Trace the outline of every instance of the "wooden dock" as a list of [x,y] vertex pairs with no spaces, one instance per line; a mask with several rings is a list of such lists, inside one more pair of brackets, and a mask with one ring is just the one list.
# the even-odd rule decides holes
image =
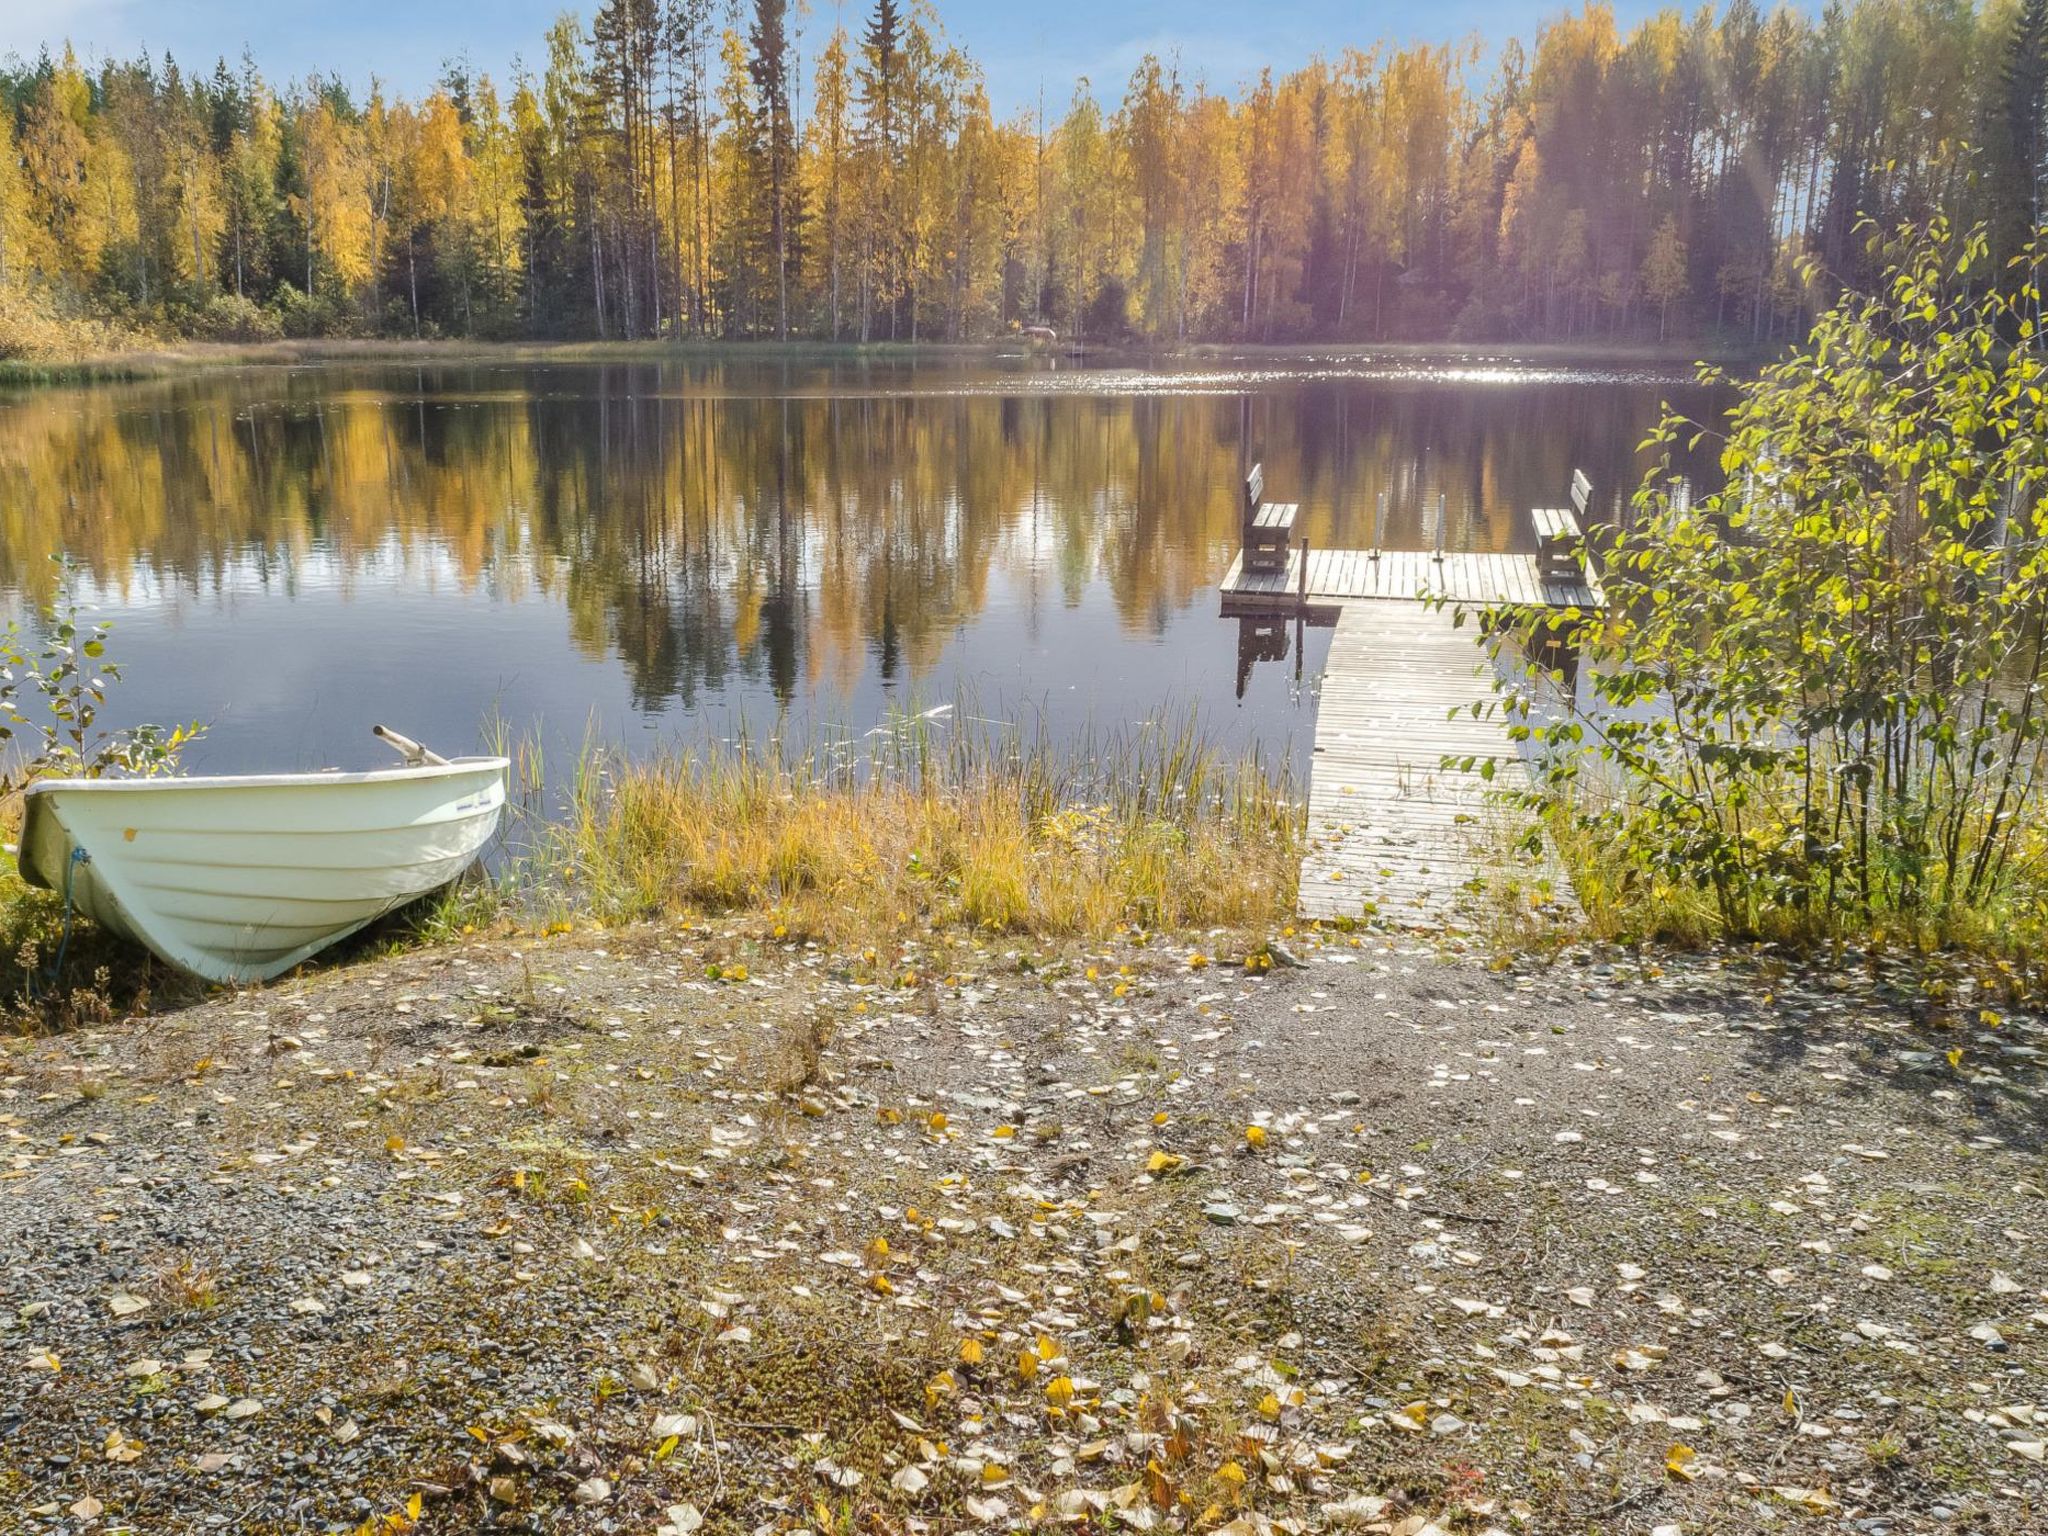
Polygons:
[[1597,566],[1579,530],[1590,501],[1591,483],[1575,470],[1570,487],[1572,507],[1531,510],[1535,554],[1316,549],[1295,538],[1296,506],[1263,504],[1264,469],[1255,466],[1247,478],[1243,550],[1220,585],[1222,612],[1259,623],[1283,620],[1338,617],[1321,685],[1298,906],[1304,917],[1445,930],[1466,927],[1516,905],[1576,904],[1567,879],[1556,860],[1522,852],[1520,816],[1490,792],[1524,772],[1498,710],[1477,610],[1514,605],[1593,615],[1606,606]]
[[1219,587],[1224,614],[1251,612],[1291,613],[1299,607],[1321,607],[1373,601],[1409,602],[1440,597],[1455,605],[1474,607],[1525,604],[1590,611],[1603,607],[1605,599],[1597,581],[1578,568],[1568,574],[1545,571],[1536,555],[1513,553],[1449,553],[1439,556],[1426,551],[1381,551],[1295,548],[1288,555],[1284,568],[1247,572],[1242,555],[1232,564]]
[[1308,816],[1308,848],[1300,873],[1298,907],[1305,918],[1361,920],[1394,927],[1468,928],[1507,883],[1546,901],[1568,904],[1575,900],[1560,868],[1513,854],[1513,818],[1493,798],[1479,771],[1445,766],[1445,759],[1497,760],[1502,770],[1520,772],[1517,750],[1496,713],[1471,708],[1494,701],[1491,674],[1473,615],[1461,627],[1450,609],[1412,601],[1350,601],[1336,623],[1318,705]]

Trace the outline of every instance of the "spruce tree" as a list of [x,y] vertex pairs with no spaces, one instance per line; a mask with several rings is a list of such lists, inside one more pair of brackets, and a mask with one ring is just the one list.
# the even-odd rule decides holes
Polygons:
[[1999,213],[2016,235],[2015,249],[2048,217],[2043,201],[2048,199],[2048,0],[2024,0],[2015,18],[2002,72],[2004,159]]

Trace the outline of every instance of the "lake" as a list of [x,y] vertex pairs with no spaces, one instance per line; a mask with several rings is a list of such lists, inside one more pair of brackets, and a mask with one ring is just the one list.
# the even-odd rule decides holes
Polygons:
[[565,744],[592,732],[630,747],[748,733],[803,742],[869,731],[893,712],[949,704],[1068,740],[1193,708],[1218,744],[1306,762],[1326,631],[1306,630],[1303,655],[1271,654],[1219,608],[1215,587],[1235,555],[1246,452],[1266,465],[1267,498],[1301,503],[1298,532],[1318,547],[1370,545],[1382,493],[1388,548],[1434,547],[1460,550],[1527,548],[1529,506],[1562,504],[1575,465],[1593,477],[1595,514],[1610,517],[1642,477],[1637,449],[1666,400],[1696,415],[1718,406],[1685,371],[1522,364],[1506,358],[1329,355],[1143,365],[721,358],[579,365],[499,362],[246,369],[0,397],[0,610],[21,618],[58,578],[49,554],[71,558],[84,608],[115,623],[111,648],[126,670],[108,720],[202,721],[209,731],[186,760],[198,772],[383,764],[368,727],[381,720],[448,753],[477,749],[494,718]]

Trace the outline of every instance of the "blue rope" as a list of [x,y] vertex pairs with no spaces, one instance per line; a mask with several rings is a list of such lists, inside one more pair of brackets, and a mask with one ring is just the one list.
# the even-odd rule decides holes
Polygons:
[[[74,875],[79,865],[91,862],[89,854],[81,845],[73,848],[66,866],[64,885],[64,912],[60,943],[53,961],[43,976],[43,987],[53,988],[60,978],[72,931],[75,910],[73,888]],[[31,986],[31,997],[41,990]]]

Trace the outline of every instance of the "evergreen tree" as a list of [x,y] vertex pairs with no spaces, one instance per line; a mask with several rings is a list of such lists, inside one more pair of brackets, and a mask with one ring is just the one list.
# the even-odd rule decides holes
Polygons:
[[2001,73],[2002,149],[1999,183],[2002,244],[2009,255],[2048,215],[2048,0],[2024,0],[2014,19]]
[[758,174],[766,185],[769,252],[775,271],[778,338],[787,340],[789,331],[789,255],[790,197],[795,188],[792,166],[794,139],[789,83],[789,46],[786,29],[787,0],[755,0],[754,20],[749,34],[752,51],[749,67],[761,123],[757,138]]

